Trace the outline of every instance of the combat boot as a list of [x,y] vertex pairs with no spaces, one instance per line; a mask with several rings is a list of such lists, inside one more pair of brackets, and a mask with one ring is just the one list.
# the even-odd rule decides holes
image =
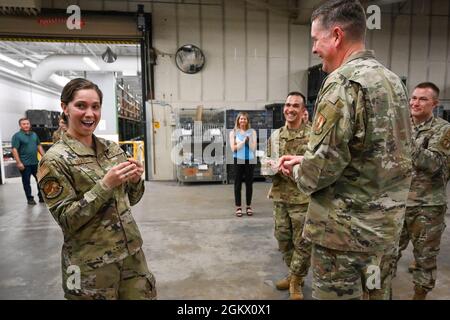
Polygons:
[[278,290],[288,290],[290,286],[291,277],[290,273],[289,275],[282,279],[278,281],[277,281],[275,285]]
[[291,277],[289,289],[290,296],[290,300],[303,300],[304,298],[302,290],[303,281],[302,277],[296,276],[297,275],[292,275]]
[[414,289],[415,291],[414,295],[412,299],[413,300],[426,300],[427,291],[419,287],[415,287]]

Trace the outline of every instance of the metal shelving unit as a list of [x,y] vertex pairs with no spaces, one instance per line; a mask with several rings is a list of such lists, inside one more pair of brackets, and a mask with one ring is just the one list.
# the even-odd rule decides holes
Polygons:
[[118,118],[119,136],[119,140],[142,139],[143,131],[142,112],[142,108],[140,100],[130,92],[130,87],[124,83],[122,78],[122,81],[116,83],[116,102]]
[[179,162],[177,166],[177,179],[179,183],[192,182],[219,182],[226,183],[227,176],[226,171],[224,147],[225,135],[224,111],[215,109],[210,109],[206,110],[200,109],[183,109],[178,110],[176,118],[176,125],[177,135],[175,141],[181,148],[179,152]]

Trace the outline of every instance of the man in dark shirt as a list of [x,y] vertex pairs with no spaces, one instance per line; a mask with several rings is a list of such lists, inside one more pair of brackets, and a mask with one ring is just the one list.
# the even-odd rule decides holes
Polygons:
[[[14,134],[12,138],[12,152],[19,170],[21,174],[23,187],[25,192],[28,204],[32,205],[36,204],[31,191],[30,180],[31,175],[33,175],[37,182],[36,176],[38,163],[37,152],[44,156],[44,150],[36,133],[31,131],[31,126],[30,121],[26,118],[21,118],[19,121],[20,131]],[[39,202],[44,202],[40,192],[38,192]]]

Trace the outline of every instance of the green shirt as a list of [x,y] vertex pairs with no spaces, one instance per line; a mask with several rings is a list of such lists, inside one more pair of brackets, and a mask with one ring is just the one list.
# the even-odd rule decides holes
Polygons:
[[17,149],[21,161],[25,166],[30,165],[37,165],[38,163],[37,155],[38,149],[38,145],[40,145],[40,141],[36,133],[31,131],[27,133],[21,130],[14,134],[12,138],[12,147]]

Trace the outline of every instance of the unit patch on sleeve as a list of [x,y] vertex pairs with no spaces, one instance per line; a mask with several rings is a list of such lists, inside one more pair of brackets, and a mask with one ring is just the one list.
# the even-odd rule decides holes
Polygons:
[[63,189],[63,188],[56,178],[52,177],[49,177],[44,179],[44,180],[41,184],[41,189],[47,199],[53,199],[57,197],[62,193]]
[[442,147],[446,150],[449,150],[450,148],[450,130],[448,130],[444,136],[441,139],[440,143]]
[[323,127],[326,122],[327,119],[319,112],[317,115],[316,119],[313,126],[313,130],[316,135],[318,135],[322,133],[322,131]]

